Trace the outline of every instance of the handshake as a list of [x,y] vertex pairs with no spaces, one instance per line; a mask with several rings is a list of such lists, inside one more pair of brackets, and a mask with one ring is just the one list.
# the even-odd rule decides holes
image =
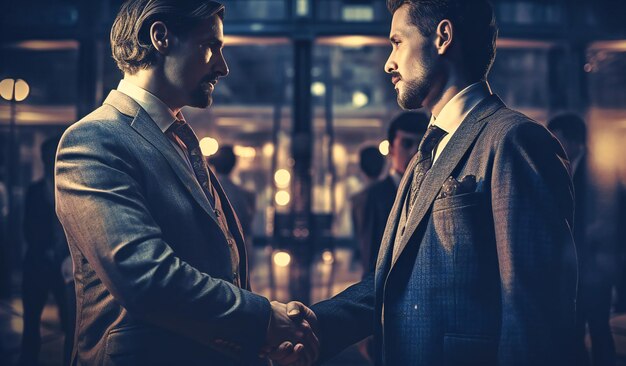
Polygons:
[[260,357],[267,357],[271,359],[279,365],[284,365],[307,366],[312,364],[318,359],[320,343],[315,333],[317,330],[317,317],[313,311],[301,303],[295,301],[285,304],[272,300],[271,305],[272,312],[266,337],[266,341],[265,345],[261,351]]

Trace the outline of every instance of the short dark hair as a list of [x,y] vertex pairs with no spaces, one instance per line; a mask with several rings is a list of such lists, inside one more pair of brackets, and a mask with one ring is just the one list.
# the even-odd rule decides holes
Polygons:
[[392,145],[399,130],[406,132],[423,136],[427,129],[430,119],[426,114],[422,112],[407,111],[399,114],[390,122],[387,133],[388,142]]
[[209,157],[209,162],[214,168],[217,173],[223,175],[227,175],[231,173],[235,166],[237,161],[237,158],[234,152],[234,149],[232,145],[222,145],[214,155]]
[[111,30],[110,39],[112,55],[119,69],[126,73],[133,74],[139,70],[153,65],[156,60],[156,51],[151,42],[149,33],[150,27],[155,21],[162,21],[173,31],[182,36],[185,35],[202,21],[210,18],[216,14],[222,20],[224,15],[224,5],[212,0],[127,0],[121,7],[115,19]]
[[587,130],[585,122],[579,115],[572,113],[564,113],[554,117],[548,122],[547,126],[550,131],[560,131],[567,140],[582,144],[586,144],[587,134]]
[[461,48],[464,56],[465,66],[468,76],[474,80],[486,79],[496,55],[496,42],[498,30],[492,5],[486,0],[387,0],[387,7],[392,14],[403,5],[409,6],[409,15],[413,23],[424,37],[428,37],[434,34],[438,25],[442,20],[447,19],[451,21],[456,30],[456,34],[461,41]]
[[381,174],[385,165],[385,158],[380,152],[378,148],[374,146],[366,146],[360,150],[359,155],[359,166],[362,172],[369,178],[373,179],[378,178]]

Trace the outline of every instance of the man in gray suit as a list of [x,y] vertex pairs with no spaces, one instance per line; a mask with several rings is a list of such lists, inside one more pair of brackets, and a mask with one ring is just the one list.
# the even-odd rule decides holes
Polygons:
[[403,178],[383,236],[375,274],[329,300],[314,305],[310,310],[292,302],[287,307],[312,321],[321,345],[321,360],[329,358],[348,345],[373,333],[376,340],[376,362],[380,365],[436,366],[443,365],[569,365],[571,360],[577,274],[574,243],[572,239],[573,203],[572,186],[565,155],[559,143],[545,128],[523,115],[510,109],[489,89],[487,75],[494,59],[497,31],[491,5],[486,0],[387,0],[393,16],[390,35],[392,50],[385,67],[397,92],[398,102],[403,109],[426,108],[432,115],[429,128]]
[[113,56],[124,76],[117,89],[111,92],[102,106],[69,128],[63,136],[57,155],[56,170],[57,213],[66,233],[74,266],[77,302],[76,336],[73,353],[73,365],[236,365],[257,363],[262,347],[276,347],[285,339],[297,347],[282,349],[284,354],[298,354],[306,343],[309,360],[315,357],[315,338],[307,329],[307,323],[295,324],[287,317],[286,306],[249,292],[246,252],[239,222],[217,179],[208,168],[195,135],[180,111],[183,106],[206,108],[211,104],[211,95],[219,78],[229,74],[223,54],[223,5],[209,0],[132,0],[124,3],[112,27],[111,42]]

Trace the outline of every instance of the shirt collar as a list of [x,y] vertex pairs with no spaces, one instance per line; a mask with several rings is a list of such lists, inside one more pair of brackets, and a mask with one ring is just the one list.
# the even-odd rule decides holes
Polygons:
[[142,88],[126,80],[122,79],[119,84],[117,90],[127,95],[137,102],[147,113],[150,117],[157,125],[163,133],[177,120],[185,120],[180,111],[175,115],[173,112],[166,104],[153,94]]
[[479,81],[468,86],[452,98],[443,108],[437,117],[432,115],[429,125],[436,125],[451,135],[455,132],[470,112],[483,100],[492,94],[490,87],[487,81]]

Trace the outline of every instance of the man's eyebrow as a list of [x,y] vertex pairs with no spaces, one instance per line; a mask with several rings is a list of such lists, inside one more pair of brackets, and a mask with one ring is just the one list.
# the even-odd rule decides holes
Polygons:
[[209,37],[202,40],[203,43],[207,43],[207,44],[223,46],[224,44],[224,40],[213,37]]

